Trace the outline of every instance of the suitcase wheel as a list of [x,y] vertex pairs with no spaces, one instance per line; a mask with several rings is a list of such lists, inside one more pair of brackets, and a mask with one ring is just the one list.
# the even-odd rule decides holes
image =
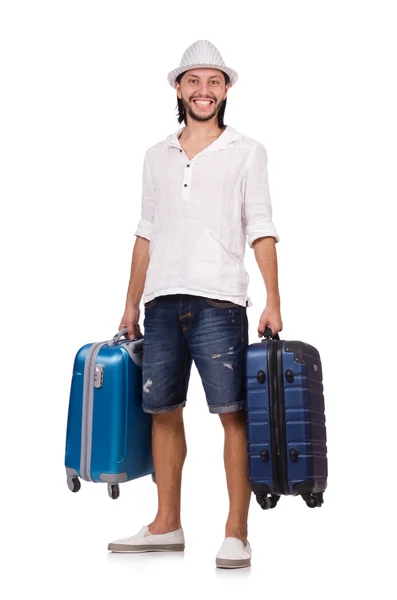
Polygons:
[[256,497],[257,501],[263,510],[265,510],[270,509],[271,505],[271,501],[270,497],[264,496],[258,496]]
[[78,477],[68,477],[67,480],[67,484],[70,490],[75,493],[79,491],[81,487],[80,481]]
[[310,497],[306,502],[307,506],[313,508],[318,506],[317,501],[314,497]]
[[302,494],[302,496],[307,506],[311,508],[320,507],[323,503],[323,493],[316,493],[312,494]]
[[276,495],[272,494],[271,496],[256,496],[256,499],[259,504],[263,510],[271,509],[275,507],[280,497]]
[[321,507],[324,501],[323,498],[323,492],[319,493],[313,493],[313,497],[315,498],[317,503],[316,504],[317,507]]
[[152,480],[154,483],[157,483],[156,480],[155,472],[154,472],[151,474]]
[[120,489],[118,484],[108,484],[108,494],[112,499],[116,499],[119,497],[120,493]]

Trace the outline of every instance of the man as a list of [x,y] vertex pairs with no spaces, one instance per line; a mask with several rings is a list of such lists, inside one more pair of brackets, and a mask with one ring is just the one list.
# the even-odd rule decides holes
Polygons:
[[143,170],[142,214],[137,229],[125,312],[120,324],[133,337],[139,334],[140,299],[144,290],[143,410],[152,414],[153,454],[158,492],[158,510],[155,519],[135,535],[109,544],[109,551],[124,552],[184,549],[184,535],[180,519],[181,475],[187,449],[182,414],[185,403],[191,364],[193,359],[203,382],[209,411],[219,416],[225,432],[225,465],[230,507],[225,529],[225,538],[216,557],[217,567],[244,567],[250,565],[251,553],[247,523],[251,492],[249,480],[244,405],[243,372],[245,350],[248,344],[248,324],[246,308],[252,304],[247,292],[249,278],[244,267],[245,242],[253,249],[267,289],[267,304],[261,316],[257,332],[260,338],[268,325],[274,334],[282,330],[275,244],[280,240],[272,221],[272,212],[268,186],[266,150],[260,143],[239,133],[223,121],[228,90],[237,80],[237,73],[225,65],[219,51],[208,40],[198,40],[185,51],[180,66],[168,74],[168,81],[177,91],[180,123],[187,125],[146,151]]

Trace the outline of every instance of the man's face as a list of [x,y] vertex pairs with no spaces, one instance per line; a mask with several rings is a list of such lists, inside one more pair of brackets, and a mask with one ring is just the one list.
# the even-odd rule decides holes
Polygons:
[[[183,76],[180,83],[176,83],[177,94],[184,104],[186,114],[189,114],[192,119],[203,122],[214,118],[218,113],[223,101],[226,97],[230,84],[225,85],[225,80],[224,75],[219,69],[200,68],[187,71]],[[199,103],[200,99],[204,103]]]

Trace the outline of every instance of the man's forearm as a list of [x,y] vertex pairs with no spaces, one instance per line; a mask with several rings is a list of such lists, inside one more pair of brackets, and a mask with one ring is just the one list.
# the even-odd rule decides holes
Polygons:
[[139,306],[141,298],[143,293],[147,270],[150,258],[149,255],[149,250],[150,242],[145,238],[137,236],[134,246],[131,264],[131,270],[126,302],[127,305]]
[[280,305],[280,297],[278,285],[278,268],[276,247],[276,243],[274,237],[263,237],[256,240],[253,245],[256,260],[262,275],[267,291],[267,304],[273,305]]

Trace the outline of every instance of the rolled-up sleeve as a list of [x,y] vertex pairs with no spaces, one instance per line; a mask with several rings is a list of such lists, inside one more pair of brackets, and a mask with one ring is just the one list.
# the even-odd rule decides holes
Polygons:
[[280,241],[280,238],[272,220],[272,208],[269,187],[267,165],[267,152],[264,146],[258,142],[249,161],[244,179],[244,184],[243,193],[244,197],[243,204],[243,219],[249,247],[252,248],[254,241],[261,237],[266,237],[270,236],[275,238],[276,243]]
[[142,179],[141,217],[133,235],[147,238],[150,242],[153,228],[156,203],[156,190],[151,177],[148,165],[147,152],[146,153],[144,159]]

